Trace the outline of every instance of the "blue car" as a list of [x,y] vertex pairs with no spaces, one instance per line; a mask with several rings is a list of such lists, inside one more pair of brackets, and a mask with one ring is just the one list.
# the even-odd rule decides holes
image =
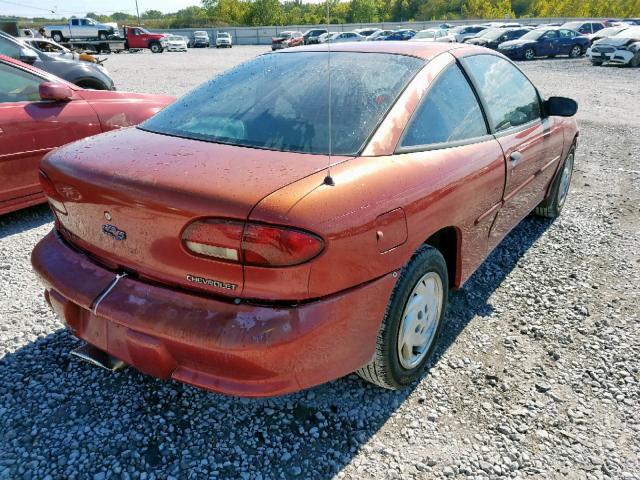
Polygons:
[[392,34],[385,37],[384,40],[388,40],[403,41],[408,40],[412,38],[416,35],[416,31],[409,29],[398,30],[393,32]]
[[588,38],[573,30],[561,28],[546,27],[533,30],[518,39],[501,43],[498,47],[498,51],[508,57],[514,59],[519,59],[532,60],[537,57],[554,57],[558,55],[567,55],[573,59],[585,54],[590,42]]

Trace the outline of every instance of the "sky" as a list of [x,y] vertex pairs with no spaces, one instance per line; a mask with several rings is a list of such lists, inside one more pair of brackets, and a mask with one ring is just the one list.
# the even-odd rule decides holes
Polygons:
[[[98,14],[107,14],[117,11],[128,13],[135,15],[136,11],[136,0],[111,0],[107,1],[101,0],[0,0],[0,15],[13,16],[58,18],[63,16],[68,17],[72,15],[83,16],[88,12],[94,12]],[[141,14],[147,10],[159,10],[165,13],[170,13],[189,6],[201,4],[199,0],[138,0],[138,6]],[[56,13],[51,13],[52,9]]]

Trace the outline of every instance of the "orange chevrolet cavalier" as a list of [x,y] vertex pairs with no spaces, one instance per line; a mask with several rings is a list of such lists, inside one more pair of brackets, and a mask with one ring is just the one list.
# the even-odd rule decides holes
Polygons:
[[399,42],[376,42],[300,47],[258,57],[209,81],[137,127],[100,135],[51,152],[41,163],[41,181],[56,218],[55,228],[35,247],[31,262],[44,283],[46,299],[74,334],[88,343],[83,356],[107,366],[128,364],[148,374],[236,396],[272,396],[310,387],[356,371],[365,379],[385,388],[401,388],[420,378],[442,328],[449,289],[461,286],[509,231],[531,211],[550,218],[559,215],[569,191],[577,134],[575,101],[558,97],[544,99],[525,75],[505,57],[480,47]]

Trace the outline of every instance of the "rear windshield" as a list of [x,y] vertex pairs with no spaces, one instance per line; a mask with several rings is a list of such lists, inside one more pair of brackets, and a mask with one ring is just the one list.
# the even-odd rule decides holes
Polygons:
[[139,128],[158,133],[206,141],[292,152],[327,154],[331,143],[331,153],[338,155],[353,155],[358,153],[373,130],[408,82],[424,63],[421,59],[399,55],[375,53],[330,52],[331,102],[331,142],[329,142],[329,93],[328,52],[296,52],[263,55],[232,69],[202,85],[142,124]]

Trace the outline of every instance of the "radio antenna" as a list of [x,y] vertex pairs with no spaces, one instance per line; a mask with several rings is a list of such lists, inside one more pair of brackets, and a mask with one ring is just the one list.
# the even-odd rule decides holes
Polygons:
[[325,185],[334,186],[335,183],[331,175],[331,165],[332,143],[332,86],[331,71],[330,26],[330,0],[326,0],[326,13],[327,35],[327,41],[326,39],[327,49],[328,97],[328,157],[327,174],[323,182]]

